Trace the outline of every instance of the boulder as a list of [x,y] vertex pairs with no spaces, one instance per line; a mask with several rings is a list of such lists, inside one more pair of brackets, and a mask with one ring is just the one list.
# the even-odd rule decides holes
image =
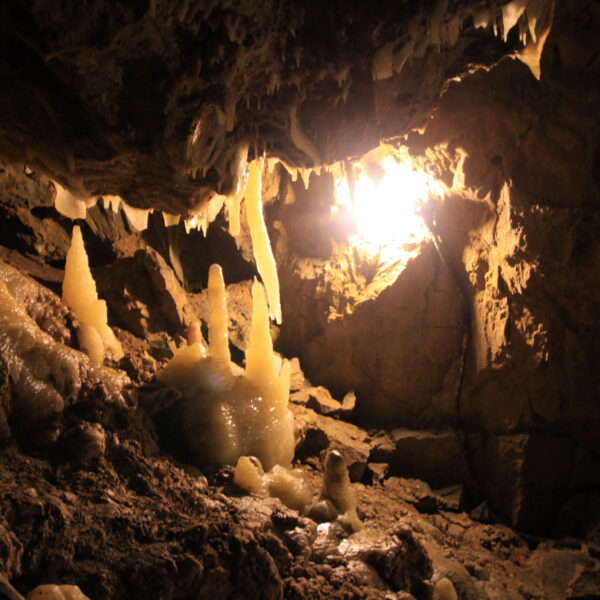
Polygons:
[[374,440],[370,460],[376,462],[387,462],[390,466],[390,474],[402,477],[422,479],[434,487],[440,488],[459,483],[470,484],[472,480],[464,450],[455,431],[448,429],[436,433],[428,431],[398,428],[379,436]]

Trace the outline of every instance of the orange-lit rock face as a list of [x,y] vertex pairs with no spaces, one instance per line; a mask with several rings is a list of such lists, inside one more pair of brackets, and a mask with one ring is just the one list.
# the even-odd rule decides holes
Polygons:
[[[357,409],[362,418],[373,423],[415,424],[427,419],[435,420],[452,417],[455,411],[453,389],[456,385],[463,328],[460,293],[430,242],[388,286],[383,285],[372,295],[351,281],[343,281],[339,271],[326,272],[321,265],[301,264],[292,271],[281,274],[285,325],[279,339],[279,346],[283,351],[299,355],[303,366],[310,379],[330,387],[339,398],[354,388],[359,399]],[[372,287],[378,283],[376,273]]]

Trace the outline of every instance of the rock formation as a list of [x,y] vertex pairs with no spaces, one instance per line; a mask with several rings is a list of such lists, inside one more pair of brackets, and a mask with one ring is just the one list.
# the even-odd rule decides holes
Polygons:
[[[354,2],[182,0],[63,2],[38,1],[0,5],[0,523],[0,595],[13,586],[26,594],[40,584],[78,585],[89,598],[173,597],[324,598],[427,598],[454,589],[458,598],[592,598],[600,595],[600,412],[599,345],[600,265],[600,8],[585,0],[490,0]],[[209,265],[220,263],[226,283],[232,370],[240,368],[250,339],[251,285],[258,272],[244,201],[238,235],[229,235],[253,159],[264,159],[261,202],[280,281],[282,322],[270,327],[275,350],[291,360],[290,407],[296,422],[296,463],[307,489],[321,489],[325,456],[340,452],[357,495],[357,517],[364,527],[353,534],[336,522],[318,523],[270,498],[240,495],[231,468],[196,463],[182,440],[181,391],[156,379],[184,338],[189,325],[200,319],[206,336]],[[346,184],[353,204],[356,162],[383,141],[393,146],[412,167],[438,183],[442,192],[423,199],[417,208],[428,233],[422,241],[405,244],[401,260],[365,250],[356,240],[350,205],[338,203],[338,181]],[[124,356],[108,356],[103,366],[92,365],[77,344],[78,318],[59,299],[73,224],[79,225],[95,283]],[[373,164],[369,177],[379,181],[381,165]]]

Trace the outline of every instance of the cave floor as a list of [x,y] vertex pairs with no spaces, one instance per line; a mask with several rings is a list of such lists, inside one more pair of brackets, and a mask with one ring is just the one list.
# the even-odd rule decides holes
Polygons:
[[[2,567],[15,587],[23,593],[44,582],[76,583],[91,598],[430,598],[433,581],[445,576],[453,581],[460,598],[557,598],[597,598],[600,569],[600,549],[576,540],[549,540],[522,536],[504,525],[478,522],[431,492],[423,482],[392,477],[369,485],[355,484],[363,529],[351,536],[335,523],[318,525],[271,498],[264,499],[241,494],[232,483],[232,469],[224,468],[205,477],[196,467],[183,465],[160,453],[149,420],[140,409],[108,407],[101,393],[89,393],[86,399],[66,412],[67,421],[100,423],[105,433],[105,453],[95,452],[96,437],[72,435],[69,443],[50,453],[21,449],[14,443],[3,448],[0,455],[0,553]],[[309,458],[302,467],[318,489],[322,476],[319,459]]]

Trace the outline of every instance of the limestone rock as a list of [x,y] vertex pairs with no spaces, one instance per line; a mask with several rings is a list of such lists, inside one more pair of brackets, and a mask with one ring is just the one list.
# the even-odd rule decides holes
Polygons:
[[344,395],[342,402],[342,415],[347,418],[352,414],[356,405],[356,395],[354,391],[350,391]]
[[[300,365],[300,360],[296,357],[290,358],[290,368],[291,372],[290,377],[290,392],[296,392],[306,387],[310,386],[310,382],[307,381]],[[302,402],[301,399],[297,401]]]
[[[392,476],[386,478],[383,485],[386,490],[392,490],[400,498],[404,501],[412,505],[422,514],[435,514],[441,511],[452,511],[457,512],[461,506],[463,489],[462,486],[452,486],[440,490],[432,491],[431,487],[424,481],[417,479],[412,479]],[[368,468],[373,464],[370,462]]]
[[339,416],[342,411],[342,404],[333,398],[328,390],[322,386],[312,387],[303,389],[293,394],[293,401],[304,405],[322,415],[334,417]]
[[367,485],[373,485],[377,483],[383,483],[387,477],[389,472],[389,463],[383,463],[369,462],[366,467],[365,472],[361,481]]
[[378,437],[374,441],[370,459],[376,462],[388,462],[390,466],[390,473],[401,477],[423,479],[434,487],[444,487],[452,484],[461,483],[470,484],[472,480],[464,450],[456,433],[452,430],[441,431],[437,433],[404,429],[394,429],[388,436]]
[[[339,257],[323,266],[322,261],[305,259],[293,261],[280,275],[284,326],[278,341],[278,349],[285,354],[298,356],[308,379],[328,388],[335,397],[343,397],[350,389],[356,392],[355,418],[378,427],[439,421],[453,416],[463,326],[459,292],[432,245],[427,245],[417,257],[411,260],[390,285],[380,282],[375,276],[373,285],[357,286],[351,282],[347,264]],[[278,256],[280,263],[287,264],[286,256]]]
[[157,296],[158,305],[162,313],[172,325],[180,329],[185,328],[193,318],[193,312],[190,307],[186,293],[179,282],[174,272],[159,253],[152,248],[148,248],[142,259],[142,264],[148,273]]
[[594,542],[600,545],[600,495],[594,494],[577,494],[569,499],[561,509],[557,519],[554,534],[558,537],[571,537],[578,538]]
[[[120,195],[135,207],[151,207],[179,214],[194,210],[216,192],[226,194],[236,189],[236,155],[249,138],[258,140],[255,153],[273,149],[290,164],[312,165],[366,152],[383,137],[400,136],[426,122],[448,80],[470,71],[477,65],[490,65],[511,52],[515,43],[500,44],[491,32],[474,29],[472,23],[443,44],[427,27],[417,25],[431,19],[470,23],[473,0],[446,8],[440,16],[430,14],[433,9],[410,4],[400,10],[388,1],[371,7],[367,18],[362,8],[333,8],[325,19],[321,2],[289,0],[277,8],[271,3],[234,6],[224,2],[176,4],[164,0],[123,7],[107,3],[93,11],[79,5],[68,11],[42,3],[5,11],[1,32],[11,46],[10,61],[5,61],[6,101],[0,120],[0,130],[8,132],[0,145],[0,155],[31,164],[81,195],[100,194]],[[408,38],[412,61],[397,73],[390,69],[383,79],[373,79],[372,68],[376,51],[397,45],[400,54]],[[197,47],[182,40],[202,40]]]
[[536,570],[542,582],[548,598],[554,600],[598,597],[600,593],[600,572],[587,553],[578,549],[573,549],[553,547],[552,543],[545,542],[534,552],[531,558],[532,565]]
[[570,485],[575,447],[573,441],[568,438],[537,432],[538,433],[489,436],[485,441],[472,439],[472,444],[477,444],[477,449],[473,455],[473,462],[478,478],[484,485],[484,493],[490,498],[491,506],[517,527],[525,526],[530,530],[540,532],[545,531],[554,521],[566,497]]
[[317,456],[325,450],[338,450],[344,458],[352,481],[360,481],[367,463],[370,451],[370,439],[365,431],[349,423],[321,415],[310,409],[296,404],[290,404],[290,408],[294,414],[297,436],[296,457]]
[[85,463],[93,459],[103,456],[106,449],[106,433],[100,424],[96,423],[83,423],[64,432],[60,442],[63,451],[65,452],[69,459],[77,463]]

